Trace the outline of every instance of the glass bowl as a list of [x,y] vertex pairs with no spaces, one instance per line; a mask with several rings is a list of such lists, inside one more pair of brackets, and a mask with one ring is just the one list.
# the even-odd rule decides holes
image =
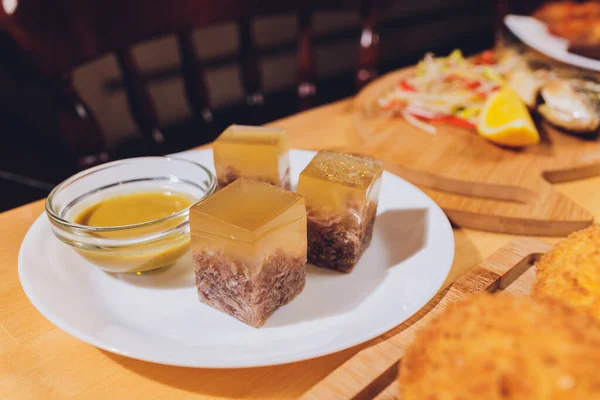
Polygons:
[[214,193],[216,189],[216,179],[213,173],[205,167],[192,161],[170,157],[141,157],[107,163],[81,172],[66,180],[53,189],[46,201],[46,212],[56,237],[73,248],[83,257],[105,271],[123,273],[139,273],[168,266],[172,264],[190,249],[189,207],[167,217],[138,224],[118,226],[92,226],[82,225],[74,222],[76,217],[91,206],[106,198],[133,193],[155,191],[181,193],[198,201]]

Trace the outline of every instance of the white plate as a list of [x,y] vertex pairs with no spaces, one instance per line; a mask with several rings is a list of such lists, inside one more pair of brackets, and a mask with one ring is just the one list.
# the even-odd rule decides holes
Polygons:
[[[199,302],[194,284],[190,254],[170,269],[140,276],[128,274],[108,274],[93,266],[53,236],[46,215],[41,215],[31,227],[22,244],[19,255],[19,276],[25,292],[33,304],[46,318],[71,335],[105,350],[138,359],[172,365],[217,368],[251,367],[287,363],[321,356],[345,349],[380,335],[406,320],[430,300],[441,287],[451,267],[454,251],[453,233],[449,221],[439,207],[421,191],[395,175],[384,171],[378,211],[372,243],[350,275],[309,266],[305,290],[289,304],[281,308],[259,329],[252,328],[227,315]],[[292,150],[291,155],[292,183],[297,185],[298,175],[314,156],[314,152]],[[212,166],[212,150],[199,150],[177,155]]]
[[600,71],[600,61],[568,52],[568,40],[550,34],[547,30],[545,24],[532,17],[527,16],[507,15],[504,20],[505,24],[509,28],[511,32],[527,45],[551,58],[566,64],[595,71]]

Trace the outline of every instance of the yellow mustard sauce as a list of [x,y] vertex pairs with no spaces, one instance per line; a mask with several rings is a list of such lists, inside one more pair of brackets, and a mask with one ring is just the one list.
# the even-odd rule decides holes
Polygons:
[[171,192],[142,192],[108,198],[100,201],[84,210],[76,217],[74,222],[82,225],[95,226],[119,226],[137,224],[155,220],[170,216],[190,206],[194,201],[189,197],[182,194]]
[[[82,225],[102,227],[121,226],[137,224],[156,220],[173,215],[192,205],[196,200],[182,193],[153,191],[121,195],[104,199],[92,205],[78,213],[72,221]],[[114,272],[144,272],[171,265],[189,250],[190,235],[180,235],[173,237],[168,237],[149,243],[132,246],[122,250],[91,251],[84,249],[77,249],[79,253],[90,261],[101,266],[106,270]],[[124,239],[133,238],[153,233],[166,232],[183,222],[184,215],[161,223],[109,232],[98,232],[97,236],[115,239]]]

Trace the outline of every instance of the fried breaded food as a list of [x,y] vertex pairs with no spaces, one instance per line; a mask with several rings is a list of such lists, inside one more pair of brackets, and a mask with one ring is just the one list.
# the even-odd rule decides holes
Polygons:
[[505,294],[493,295],[485,293],[450,306],[430,325],[419,332],[413,344],[407,351],[401,363],[399,380],[402,400],[493,400],[574,399],[583,400],[600,399],[600,321],[572,309],[552,299],[517,298]]
[[569,43],[569,45],[581,45],[592,46],[600,44],[600,16],[593,17],[558,21],[548,24],[548,30],[551,34],[565,38]]
[[576,6],[576,3],[571,1],[567,1],[565,2],[554,2],[548,3],[543,5],[533,13],[533,17],[545,23],[547,23],[559,20],[563,20],[569,17],[573,6]]
[[570,42],[574,42],[578,43],[585,42],[589,42],[597,39],[595,29],[600,21],[597,16],[592,18],[570,19],[557,21],[548,24],[548,30],[551,34],[565,38]]
[[562,2],[553,2],[545,4],[532,14],[537,19],[548,24],[558,21],[563,21],[581,18],[587,18],[600,16],[600,2],[596,1],[590,1],[581,3],[570,1],[566,1]]
[[574,233],[559,243],[536,263],[537,271],[532,293],[533,297],[551,297],[563,302],[576,309],[594,316],[600,321],[600,225],[596,224],[585,229]]
[[548,30],[551,34],[565,38],[569,44],[569,51],[596,58],[600,51],[600,1],[589,1],[582,3],[570,2],[550,3],[542,6],[532,15],[537,19],[543,22],[547,25]]

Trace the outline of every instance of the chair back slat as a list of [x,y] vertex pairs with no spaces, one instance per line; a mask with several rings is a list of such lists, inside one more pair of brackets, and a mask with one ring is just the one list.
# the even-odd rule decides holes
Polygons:
[[93,114],[74,88],[70,74],[64,74],[52,80],[51,88],[57,101],[58,111],[58,122],[59,128],[63,135],[65,144],[68,148],[70,153],[75,155],[75,162],[78,167],[83,169],[106,162],[110,157],[106,150],[105,141],[98,123]]
[[313,41],[312,10],[301,10],[298,14],[298,45],[296,65],[297,73],[297,94],[299,99],[300,109],[307,109],[311,107],[315,96],[317,92],[316,84],[317,76],[317,64],[315,51]]
[[205,73],[201,61],[196,54],[193,39],[192,29],[177,34],[177,39],[181,60],[181,68],[186,95],[189,103],[194,113],[194,117],[208,123],[213,122],[213,115],[210,106],[210,100]]
[[246,99],[246,103],[250,106],[261,106],[264,102],[264,96],[262,92],[262,76],[258,58],[258,53],[254,41],[254,36],[252,30],[252,25],[250,19],[244,17],[238,20],[238,26],[239,52],[242,83]]
[[377,28],[379,17],[379,7],[375,4],[377,0],[362,0],[361,8],[362,28],[359,41],[358,60],[358,66],[356,78],[356,83],[358,88],[362,88],[377,76],[377,66],[380,60],[380,37]]
[[141,134],[156,144],[162,144],[164,141],[164,137],[159,126],[158,118],[154,103],[150,96],[130,49],[125,49],[115,53],[122,73],[125,85],[129,107],[132,115],[136,123]]

